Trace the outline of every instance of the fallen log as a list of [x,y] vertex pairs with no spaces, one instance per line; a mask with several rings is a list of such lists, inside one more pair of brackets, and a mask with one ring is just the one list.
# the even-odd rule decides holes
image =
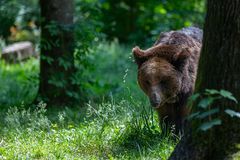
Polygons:
[[24,41],[22,42],[18,42],[5,47],[2,52],[1,58],[5,60],[7,62],[14,63],[25,60],[25,59],[30,58],[30,57],[35,55],[34,47],[32,43],[28,41]]

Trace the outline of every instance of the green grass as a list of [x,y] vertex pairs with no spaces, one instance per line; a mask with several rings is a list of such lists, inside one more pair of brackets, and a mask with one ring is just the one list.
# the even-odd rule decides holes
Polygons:
[[146,110],[139,104],[136,106],[124,100],[118,103],[112,102],[108,102],[96,105],[90,104],[83,108],[78,108],[70,109],[68,108],[46,111],[44,104],[40,104],[37,109],[32,110],[20,109],[15,107],[11,108],[6,112],[2,113],[1,121],[5,123],[1,127],[0,154],[2,158],[11,159],[102,159],[166,159],[173,149],[175,142],[168,136],[162,136],[156,121],[156,117],[151,112]]
[[38,64],[38,60],[32,59],[26,62],[19,64],[6,64],[0,61],[0,128],[0,159],[95,159],[167,159],[177,142],[173,139],[173,135],[163,135],[158,126],[157,114],[150,108],[147,99],[138,88],[136,80],[136,68],[129,56],[130,56],[130,48],[125,46],[121,46],[116,43],[104,43],[97,47],[92,56],[98,69],[93,72],[86,73],[97,78],[96,82],[102,84],[102,88],[97,88],[99,84],[89,89],[89,93],[93,93],[92,100],[98,95],[102,101],[89,101],[84,107],[74,106],[47,108],[45,104],[41,103],[37,106],[28,105],[36,96],[38,81],[37,76],[39,71]]
[[39,72],[39,64],[38,60],[34,59],[31,59],[26,62],[23,62],[19,64],[8,64],[2,61],[0,61],[0,107],[4,106],[19,105],[23,102],[28,103],[32,101],[35,97],[37,92],[38,86],[38,77],[37,79]]

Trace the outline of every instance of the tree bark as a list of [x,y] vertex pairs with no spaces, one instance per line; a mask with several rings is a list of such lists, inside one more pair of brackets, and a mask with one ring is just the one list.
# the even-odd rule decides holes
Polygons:
[[[228,1],[224,0],[208,0],[207,7],[207,13],[204,28],[203,45],[200,59],[196,84],[196,92],[200,92],[206,89],[224,89],[230,91],[238,99],[240,99],[240,38],[240,0],[234,0]],[[228,158],[239,149],[235,146],[240,143],[240,118],[232,118],[224,113],[225,109],[229,108],[239,112],[239,106],[227,101],[221,101],[218,104],[221,111],[218,116],[222,121],[221,125],[212,128],[206,132],[197,131],[198,124],[195,119],[191,122],[190,126],[186,131],[186,135],[182,138],[180,142],[176,147],[169,159],[172,160],[219,160]],[[195,106],[192,111],[197,111],[199,108]]]
[[69,92],[74,89],[74,87],[71,82],[71,77],[74,72],[74,60],[73,51],[74,47],[73,28],[73,22],[74,4],[73,0],[40,0],[41,14],[41,43],[40,76],[40,80],[39,95],[40,99],[46,101],[50,104],[61,104],[67,102],[71,96],[69,96]]

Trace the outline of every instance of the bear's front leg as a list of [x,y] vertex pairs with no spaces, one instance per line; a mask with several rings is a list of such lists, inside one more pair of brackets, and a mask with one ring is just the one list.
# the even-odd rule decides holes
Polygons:
[[168,134],[173,130],[175,130],[175,117],[174,110],[172,105],[166,105],[162,106],[156,109],[157,113],[158,113],[159,121],[159,125],[162,131],[163,135],[167,135]]
[[184,130],[187,124],[187,122],[186,118],[190,111],[190,110],[186,105],[182,106],[179,106],[177,103],[175,107],[174,106],[175,110],[175,119],[176,129],[176,133],[182,135],[184,134]]

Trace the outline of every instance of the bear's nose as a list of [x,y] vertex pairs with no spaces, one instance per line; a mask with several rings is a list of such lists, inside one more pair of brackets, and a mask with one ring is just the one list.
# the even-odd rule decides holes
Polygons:
[[150,97],[150,102],[153,107],[158,107],[160,105],[161,101],[160,95],[156,93],[152,93]]

